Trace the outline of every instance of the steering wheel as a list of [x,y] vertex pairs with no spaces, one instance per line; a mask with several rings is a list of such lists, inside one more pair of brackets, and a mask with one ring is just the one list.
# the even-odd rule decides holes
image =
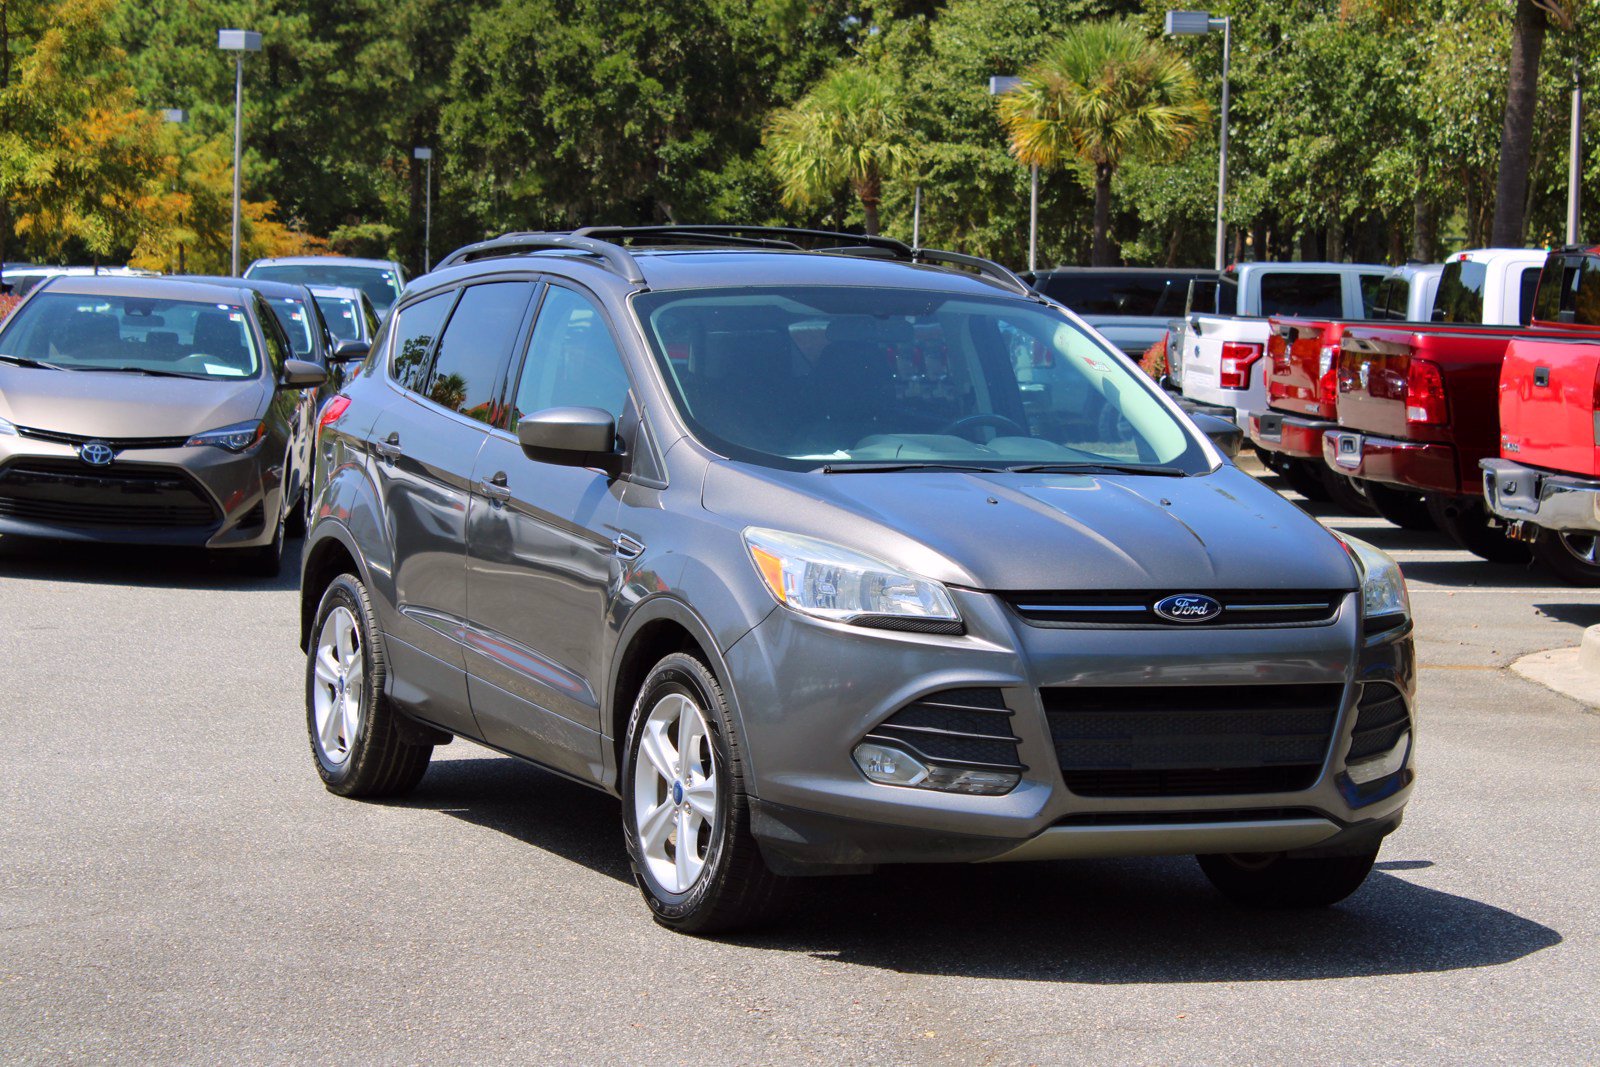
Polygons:
[[977,413],[951,421],[938,431],[940,434],[966,436],[968,430],[986,426],[994,428],[998,431],[1008,429],[1014,431],[1014,436],[1029,437],[1029,431],[1011,418],[997,413]]

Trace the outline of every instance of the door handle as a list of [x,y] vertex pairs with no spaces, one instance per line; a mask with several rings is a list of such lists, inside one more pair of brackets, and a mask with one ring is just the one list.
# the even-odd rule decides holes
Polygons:
[[613,539],[615,554],[619,559],[630,561],[636,559],[644,553],[646,545],[624,533],[619,533],[617,537]]
[[394,458],[403,454],[398,433],[393,431],[386,439],[374,443],[374,450],[386,460],[392,462]]
[[478,484],[479,492],[493,504],[502,504],[510,499],[511,494],[506,473],[502,471],[496,473],[486,480],[480,480]]

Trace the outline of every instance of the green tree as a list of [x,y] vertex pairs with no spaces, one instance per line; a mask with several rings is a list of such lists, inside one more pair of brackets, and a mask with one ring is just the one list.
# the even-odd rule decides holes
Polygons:
[[808,207],[833,195],[840,187],[848,187],[860,202],[866,234],[877,235],[884,181],[912,170],[917,153],[906,137],[904,100],[892,76],[858,62],[836,68],[798,102],[773,113],[765,136],[773,171],[780,184],[783,204],[793,207]]
[[1524,240],[1529,179],[1532,158],[1539,66],[1547,30],[1552,21],[1560,28],[1571,29],[1578,12],[1578,0],[1517,0],[1501,139],[1499,165],[1491,243],[1497,246],[1520,246]]
[[1052,169],[1074,160],[1091,166],[1094,194],[1092,265],[1109,265],[1114,261],[1110,239],[1112,182],[1118,168],[1129,158],[1170,159],[1179,156],[1202,130],[1211,108],[1200,96],[1198,82],[1186,61],[1150,39],[1136,25],[1120,19],[1086,23],[1073,29],[1044,58],[1023,72],[1021,86],[999,98],[999,112],[1010,136],[1013,155],[1023,163]]

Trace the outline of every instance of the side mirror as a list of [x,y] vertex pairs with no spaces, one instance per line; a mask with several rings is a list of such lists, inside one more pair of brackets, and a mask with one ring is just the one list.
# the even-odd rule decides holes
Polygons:
[[294,359],[286,359],[281,380],[283,386],[289,388],[309,388],[323,385],[327,380],[327,371],[317,364],[309,361]]
[[1239,426],[1232,422],[1213,415],[1198,412],[1190,414],[1192,421],[1211,441],[1220,450],[1230,459],[1236,458],[1243,444],[1243,431]]
[[620,472],[621,454],[617,451],[615,420],[609,412],[594,407],[557,407],[536,412],[521,419],[517,426],[517,437],[525,453],[532,459],[559,465],[600,468],[613,476]]
[[370,352],[370,343],[354,339],[343,339],[335,342],[329,358],[332,363],[343,363],[356,362],[365,359]]

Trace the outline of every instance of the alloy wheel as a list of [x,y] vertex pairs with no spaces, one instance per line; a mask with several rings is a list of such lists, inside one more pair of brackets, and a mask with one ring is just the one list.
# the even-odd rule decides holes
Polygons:
[[1590,566],[1600,565],[1600,558],[1596,558],[1600,551],[1600,537],[1594,534],[1562,533],[1560,537],[1566,550],[1577,560]]
[[634,819],[642,856],[652,878],[668,891],[677,895],[688,891],[700,877],[715,839],[717,815],[717,772],[714,751],[702,709],[687,694],[667,693],[653,706],[644,722],[634,769]]
[[364,664],[360,633],[355,615],[341,604],[329,613],[319,633],[315,658],[313,702],[317,742],[320,753],[330,766],[341,766],[348,760],[360,729],[363,712]]

